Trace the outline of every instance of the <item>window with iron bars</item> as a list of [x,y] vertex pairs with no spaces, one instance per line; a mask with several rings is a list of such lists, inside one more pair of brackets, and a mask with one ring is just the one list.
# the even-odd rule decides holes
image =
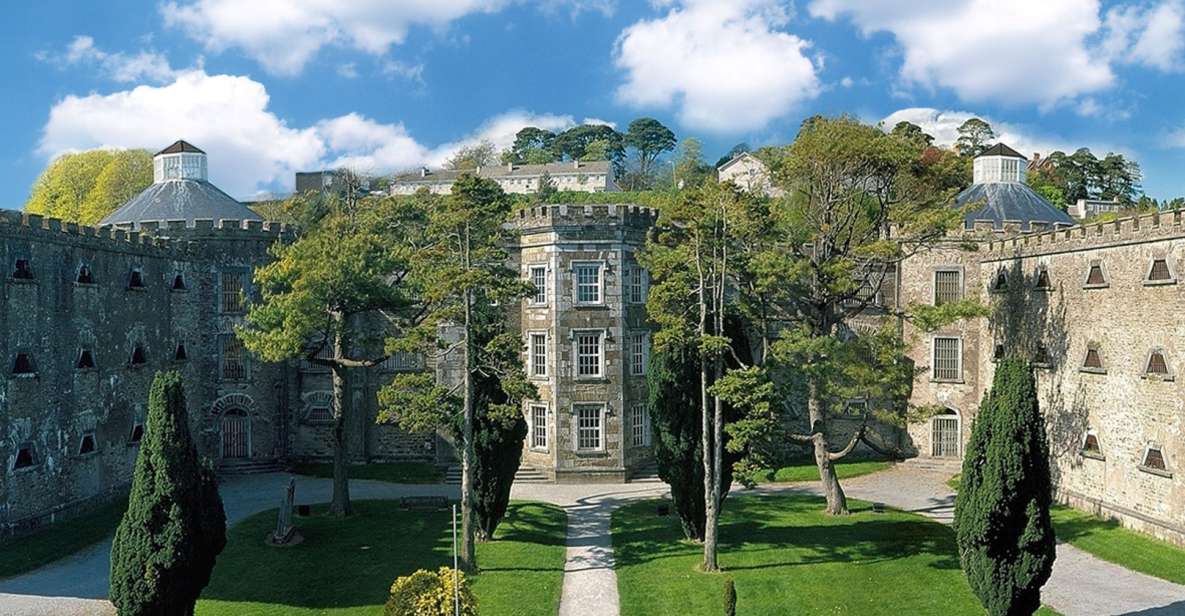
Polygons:
[[960,271],[956,270],[940,270],[934,272],[934,306],[940,306],[946,304],[958,302],[962,299],[962,276]]
[[224,334],[220,336],[221,350],[220,354],[221,366],[220,372],[222,380],[242,380],[246,378],[247,374],[245,351],[241,340],[234,334]]
[[932,377],[937,380],[959,380],[961,376],[961,363],[960,350],[961,342],[959,338],[949,337],[934,337],[933,342],[933,360]]
[[246,306],[245,283],[246,272],[236,271],[230,271],[221,273],[221,282],[220,305],[222,313],[240,313],[244,311]]

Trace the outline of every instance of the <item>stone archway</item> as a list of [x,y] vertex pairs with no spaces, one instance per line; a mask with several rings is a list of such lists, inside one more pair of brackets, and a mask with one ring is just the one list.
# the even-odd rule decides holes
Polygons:
[[960,418],[957,411],[948,407],[947,409],[931,418],[930,422],[931,428],[931,456],[936,457],[957,459],[961,457],[961,433]]
[[226,459],[246,459],[252,457],[251,418],[246,411],[236,408],[232,408],[224,411],[221,415],[219,423],[219,431],[221,438],[221,458]]

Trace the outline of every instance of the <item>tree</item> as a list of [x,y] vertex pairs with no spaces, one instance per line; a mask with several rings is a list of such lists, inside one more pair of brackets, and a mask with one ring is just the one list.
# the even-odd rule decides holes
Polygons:
[[145,150],[123,150],[114,152],[112,158],[103,168],[96,178],[94,186],[83,201],[80,212],[79,222],[83,224],[96,224],[153,183],[152,154]]
[[29,199],[25,205],[25,211],[83,224],[95,224],[152,183],[152,155],[145,150],[93,150],[84,152],[65,154],[55,159],[35,182]]
[[607,160],[619,164],[624,158],[623,136],[610,126],[601,124],[586,124],[571,128],[557,135],[552,144],[553,153],[557,159],[566,160],[587,160],[588,150],[595,142],[602,142],[596,146],[598,155],[603,157],[595,160]]
[[496,146],[488,140],[483,140],[478,143],[462,147],[446,161],[445,168],[450,170],[465,171],[475,170],[481,167],[495,166],[500,161]]
[[997,136],[989,123],[977,118],[970,118],[957,128],[958,137],[955,144],[956,149],[963,157],[974,158],[986,150]]
[[1047,438],[1031,367],[1023,359],[1007,358],[997,364],[991,392],[980,407],[963,462],[962,478],[956,501],[955,528],[962,567],[972,589],[991,616],[1016,616],[1033,614],[1040,606],[1040,589],[1049,578],[1055,557],[1055,537],[1049,513],[1052,489]]
[[461,561],[467,570],[476,569],[476,433],[479,423],[479,378],[495,378],[504,398],[488,401],[488,411],[508,415],[521,412],[521,402],[535,394],[522,368],[522,340],[508,328],[508,308],[535,291],[511,266],[505,248],[515,240],[515,233],[507,224],[512,204],[495,182],[464,173],[454,184],[451,194],[420,206],[428,221],[421,234],[424,242],[412,255],[407,270],[417,296],[423,302],[422,321],[404,335],[387,340],[388,351],[409,351],[436,345],[441,350],[442,362],[457,362],[457,383],[438,383],[432,374],[401,375],[380,392],[380,421],[396,421],[407,430],[427,431],[450,425],[459,415],[461,427],[462,476],[461,495],[462,525]]
[[217,557],[225,546],[225,515],[212,467],[200,459],[191,437],[182,379],[179,371],[157,373],[151,386],[145,432],[136,461],[128,507],[117,529],[111,550],[110,599],[122,616],[192,616],[196,601],[208,582]]
[[[349,447],[347,426],[352,425],[353,404],[347,402],[347,380],[350,370],[375,366],[387,356],[382,350],[382,337],[387,329],[413,326],[418,305],[402,283],[418,241],[421,219],[407,201],[392,198],[369,201],[364,208],[354,201],[334,197],[331,211],[318,226],[291,244],[277,243],[272,248],[273,261],[255,271],[255,282],[262,292],[262,302],[251,306],[247,316],[247,326],[237,332],[247,348],[267,361],[276,362],[300,357],[331,370],[333,391],[333,496],[329,513],[342,517],[352,514],[348,480]],[[380,320],[386,327],[365,323],[364,319]]]
[[[508,506],[514,478],[520,466],[523,447],[528,431],[528,425],[521,411],[509,401],[498,380],[487,375],[479,375],[475,384],[474,469],[474,506],[476,517],[476,537],[479,542],[492,540],[497,527],[504,517]],[[457,420],[454,424],[454,433],[459,439],[462,435],[463,427]]]
[[919,126],[907,121],[900,121],[891,128],[890,134],[909,140],[916,140],[926,146],[933,145],[934,137],[928,134]]
[[643,179],[650,178],[653,173],[653,166],[658,157],[664,153],[674,149],[677,141],[673,132],[654,118],[639,118],[630,123],[624,139],[624,145],[634,150],[636,154],[638,176]]
[[515,140],[510,149],[510,160],[505,162],[511,162],[519,164],[542,164],[552,162],[555,157],[552,151],[552,144],[557,136],[552,131],[530,126],[522,128],[516,135]]
[[717,169],[742,154],[752,152],[752,147],[746,142],[742,142],[733,146],[726,154],[719,158],[714,166]]
[[675,167],[675,179],[679,188],[690,188],[699,186],[709,179],[714,169],[707,166],[702,154],[702,145],[698,139],[692,138],[685,138],[679,146],[679,157]]

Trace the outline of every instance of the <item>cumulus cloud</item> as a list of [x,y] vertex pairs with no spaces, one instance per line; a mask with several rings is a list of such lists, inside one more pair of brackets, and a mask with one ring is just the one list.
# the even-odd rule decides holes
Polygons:
[[680,122],[689,127],[717,133],[732,133],[758,129],[791,110],[798,104],[817,95],[820,90],[816,64],[806,55],[810,43],[783,30],[791,17],[787,3],[777,0],[737,0],[729,3],[712,0],[664,0],[656,4],[668,10],[664,16],[639,21],[622,32],[615,45],[614,63],[624,74],[624,81],[615,92],[619,101],[637,107],[676,108]]
[[953,89],[963,100],[1047,106],[1110,87],[1116,79],[1108,62],[1090,44],[1102,28],[1099,0],[917,0],[905,11],[896,0],[813,0],[807,8],[813,17],[831,20],[847,17],[867,36],[883,31],[892,34],[901,48],[903,60],[899,75],[905,82],[929,88],[942,87]]
[[1180,0],[1167,0],[1158,4],[1117,6],[1108,10],[1104,22],[1105,33],[1102,48],[1108,57],[1118,62],[1142,65],[1166,71],[1179,71],[1182,67],[1182,53],[1185,48],[1185,4]]
[[1043,157],[1057,150],[1070,153],[1081,147],[1087,147],[1099,155],[1108,152],[1128,152],[1111,144],[1096,142],[1071,142],[1065,139],[1043,135],[1026,127],[994,120],[987,116],[966,111],[944,110],[926,107],[899,109],[881,120],[885,130],[889,130],[899,122],[906,121],[917,125],[934,138],[937,146],[952,146],[958,139],[957,128],[969,119],[976,117],[989,123],[997,135],[996,141],[1004,143],[1031,158],[1033,153],[1040,153]]
[[171,83],[160,86],[144,85],[115,93],[68,96],[52,107],[37,150],[49,160],[60,153],[98,148],[143,148],[155,150],[183,137],[209,152],[210,179],[231,194],[242,197],[262,191],[291,188],[295,171],[347,167],[366,173],[383,173],[426,165],[440,165],[461,147],[488,140],[500,148],[509,147],[517,131],[527,125],[558,131],[576,124],[571,116],[512,111],[491,118],[465,137],[432,148],[421,143],[400,123],[383,123],[356,113],[324,119],[305,127],[292,126],[269,109],[269,96],[264,85],[245,76],[209,75],[200,69],[182,73]]
[[164,83],[172,80],[180,73],[173,69],[165,55],[152,51],[141,51],[134,54],[106,51],[96,46],[93,36],[77,35],[63,51],[59,52],[40,51],[37,55],[38,59],[61,67],[88,66],[96,67],[108,78],[121,83],[143,82],[156,83]]

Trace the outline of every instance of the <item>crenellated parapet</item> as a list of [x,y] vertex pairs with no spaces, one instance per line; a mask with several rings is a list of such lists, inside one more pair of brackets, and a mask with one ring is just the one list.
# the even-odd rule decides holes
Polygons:
[[514,216],[512,224],[524,233],[546,229],[602,227],[615,227],[644,232],[653,226],[658,216],[657,209],[629,204],[625,205],[607,204],[556,204],[529,207],[518,210]]
[[1185,237],[1185,211],[1181,210],[1159,211],[1102,222],[1097,222],[1047,230],[994,240],[988,243],[984,259],[991,260],[1038,255],[1056,252],[1070,252],[1094,249],[1131,243],[1164,240]]

